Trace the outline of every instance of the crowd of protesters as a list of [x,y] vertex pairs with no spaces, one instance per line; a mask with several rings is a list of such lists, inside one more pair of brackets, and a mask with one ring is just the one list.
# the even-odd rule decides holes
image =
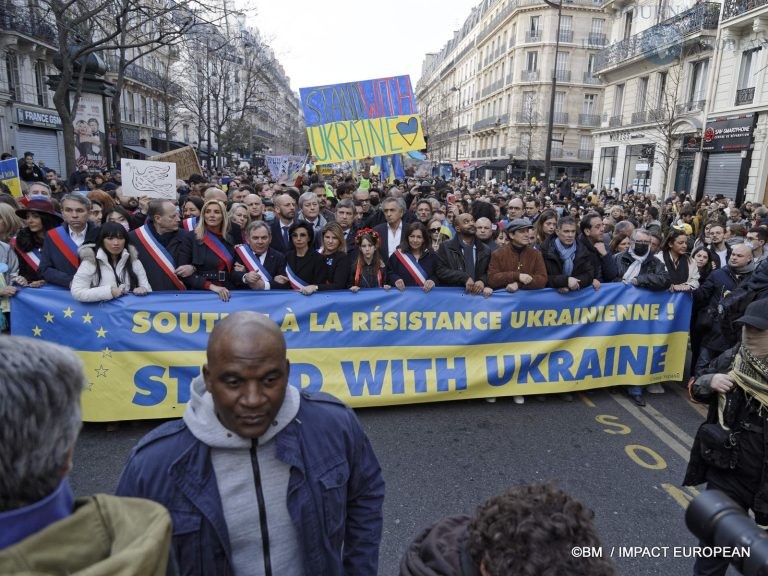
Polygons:
[[[56,172],[28,169],[20,200],[7,193],[0,194],[0,256],[4,264],[0,287],[5,311],[18,289],[52,284],[71,289],[74,298],[90,301],[165,290],[210,290],[225,302],[235,290],[294,290],[309,296],[319,291],[419,287],[426,292],[437,286],[455,286],[477,296],[490,297],[496,289],[511,292],[551,288],[561,293],[600,288],[605,283],[622,282],[642,289],[691,293],[695,304],[691,325],[692,370],[698,374],[721,353],[738,343],[738,333],[725,325],[754,299],[768,295],[768,248],[768,208],[748,202],[740,206],[721,196],[696,201],[687,193],[676,193],[664,199],[634,191],[574,185],[566,176],[546,187],[532,179],[491,183],[463,178],[419,180],[412,177],[383,183],[367,172],[336,175],[325,181],[311,170],[289,183],[276,183],[263,168],[207,177],[197,174],[177,183],[177,200],[153,200],[123,195],[119,173],[72,175],[72,192],[64,184],[52,186]],[[641,387],[627,389],[635,403],[644,405]],[[664,391],[657,384],[649,392]]]

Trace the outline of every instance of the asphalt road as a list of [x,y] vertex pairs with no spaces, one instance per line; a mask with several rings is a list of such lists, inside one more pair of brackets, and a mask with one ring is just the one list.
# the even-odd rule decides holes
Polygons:
[[[571,404],[555,396],[541,402],[529,397],[524,405],[515,405],[510,398],[501,398],[494,404],[478,401],[460,401],[398,407],[357,410],[381,462],[387,484],[380,575],[397,575],[400,556],[409,540],[424,527],[444,515],[473,511],[481,501],[515,483],[552,480],[595,510],[605,556],[613,552],[618,574],[629,576],[663,575],[680,576],[691,574],[692,559],[673,557],[673,546],[694,546],[697,542],[684,525],[683,508],[696,491],[680,487],[689,449],[704,412],[687,400],[681,388],[667,385],[667,394],[649,396],[647,408],[636,408],[625,395],[599,391],[589,396],[579,395]],[[105,424],[86,424],[77,447],[72,483],[75,493],[112,492],[129,450],[140,437],[155,426],[156,422],[122,423],[117,431],[107,432]],[[658,557],[618,558],[619,546],[670,547]]]

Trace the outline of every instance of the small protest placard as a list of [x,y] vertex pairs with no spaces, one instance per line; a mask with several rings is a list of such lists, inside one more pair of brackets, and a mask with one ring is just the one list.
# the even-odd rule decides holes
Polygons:
[[19,174],[18,160],[15,158],[11,158],[11,159],[0,161],[0,181],[8,187],[14,197],[19,198],[22,196],[20,179]]
[[133,160],[135,159],[121,159],[122,193],[127,196],[165,199],[176,200],[176,164],[168,162]]

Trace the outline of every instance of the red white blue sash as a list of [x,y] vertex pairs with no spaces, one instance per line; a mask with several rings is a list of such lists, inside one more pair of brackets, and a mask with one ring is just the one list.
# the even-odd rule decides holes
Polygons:
[[397,249],[394,253],[396,257],[409,273],[418,286],[423,286],[427,280],[427,274],[416,258],[410,253],[403,253],[401,250]]
[[231,271],[233,264],[233,257],[224,243],[215,235],[209,232],[205,232],[203,240],[204,244],[210,248],[219,258],[220,260],[224,262],[228,270]]
[[290,265],[286,264],[286,275],[291,285],[292,289],[299,290],[303,287],[307,287],[308,283],[305,282],[299,278],[291,268]]
[[186,288],[180,279],[176,276],[175,271],[176,266],[171,255],[152,233],[151,229],[145,224],[135,230],[136,235],[143,246],[162,271],[167,275],[178,290],[186,290]]
[[266,282],[272,283],[273,281],[272,276],[267,271],[261,262],[260,257],[256,255],[250,247],[246,244],[240,244],[234,248],[249,271],[257,272],[264,278]]
[[198,217],[191,217],[183,220],[182,223],[183,227],[186,231],[193,232],[198,222]]
[[77,253],[78,251],[78,246],[70,236],[67,230],[62,226],[49,230],[48,234],[54,244],[74,268],[78,268],[80,261]]
[[14,237],[10,241],[11,245],[14,249],[35,272],[37,272],[39,268],[40,260],[42,253],[40,249],[35,249],[31,251],[27,252],[22,251],[18,246]]

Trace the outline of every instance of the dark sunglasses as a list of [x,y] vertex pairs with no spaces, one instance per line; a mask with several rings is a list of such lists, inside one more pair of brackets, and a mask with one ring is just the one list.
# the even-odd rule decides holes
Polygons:
[[431,233],[440,232],[441,229],[439,228],[430,228],[429,230]]

